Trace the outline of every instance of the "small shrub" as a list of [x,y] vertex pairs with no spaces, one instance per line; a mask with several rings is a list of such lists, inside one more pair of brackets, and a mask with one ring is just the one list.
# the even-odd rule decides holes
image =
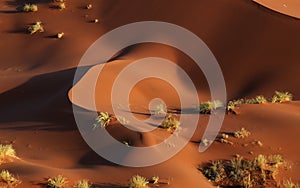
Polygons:
[[79,181],[75,184],[74,188],[91,188],[92,185],[87,181],[89,180],[81,180]]
[[1,181],[7,184],[9,188],[10,187],[14,187],[21,183],[21,181],[16,178],[7,170],[2,170],[0,174]]
[[175,116],[171,114],[167,114],[162,123],[161,122],[161,127],[168,130],[168,131],[172,131],[172,132],[178,129],[180,125],[180,123],[176,118]]
[[293,95],[291,93],[287,92],[283,92],[275,91],[275,93],[273,97],[272,98],[272,103],[280,103],[285,102],[292,101],[293,97]]
[[234,137],[239,138],[244,138],[248,137],[251,133],[247,130],[244,128],[240,128],[242,129],[235,132],[234,133]]
[[44,32],[44,29],[42,25],[42,22],[38,21],[36,23],[30,26],[29,25],[28,32],[29,30],[30,34],[33,34],[39,31],[40,32]]
[[103,128],[105,128],[111,121],[111,116],[107,113],[109,112],[100,112],[99,116],[96,119],[96,123],[94,124],[94,128],[98,128],[99,126]]
[[13,158],[17,158],[16,155],[16,153],[13,147],[11,146],[13,145],[4,145],[0,144],[0,164],[5,162],[8,161],[9,161]]
[[53,178],[49,178],[48,181],[48,188],[63,188],[67,183],[67,182],[66,178],[61,175],[59,175]]
[[133,176],[130,180],[129,188],[148,188],[150,187],[146,185],[149,183],[146,178],[138,175],[134,175],[136,176]]

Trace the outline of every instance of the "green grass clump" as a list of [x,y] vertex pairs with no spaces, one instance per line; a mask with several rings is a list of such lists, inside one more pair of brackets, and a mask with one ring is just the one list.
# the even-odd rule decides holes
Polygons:
[[21,183],[21,181],[13,176],[8,170],[2,170],[0,174],[0,177],[1,181],[7,184],[9,188],[11,187],[15,187]]
[[51,178],[48,179],[48,182],[47,187],[50,188],[63,188],[67,183],[67,179],[61,175],[58,175],[58,176]]
[[23,7],[23,11],[26,12],[34,12],[38,11],[38,6],[35,4],[25,4]]
[[217,109],[225,107],[224,106],[224,105],[221,101],[215,100],[217,101],[208,101],[201,103],[200,104],[196,109],[196,111],[200,113],[201,114],[211,114],[212,111]]
[[[253,159],[245,159],[241,157],[237,157],[230,160],[222,160],[214,161],[207,165],[203,168],[200,168],[200,171],[211,181],[217,186],[226,187],[241,187],[245,188],[265,186],[266,182],[275,181],[275,175],[277,174],[279,166],[274,164],[274,161],[269,160],[274,157],[268,157],[263,155],[259,155]],[[280,158],[276,155],[276,159]],[[283,160],[281,156],[280,161]],[[281,164],[280,162],[276,164]]]
[[137,175],[133,175],[135,176],[131,177],[130,181],[129,188],[149,188],[148,183],[149,185],[149,181],[144,177]]
[[74,188],[91,188],[92,185],[87,181],[89,180],[81,180],[77,182],[74,186]]
[[239,138],[244,138],[248,137],[251,133],[247,130],[245,128],[241,128],[241,130],[239,130],[233,133],[234,135],[234,137]]
[[13,145],[4,145],[0,144],[0,164],[5,162],[8,161],[9,161],[13,158],[17,158],[16,153],[13,147],[11,146]]
[[292,101],[293,97],[293,95],[291,93],[287,92],[283,92],[275,91],[275,93],[273,97],[272,96],[272,101],[270,102],[275,103],[280,103],[285,102]]
[[94,124],[94,128],[96,128],[100,127],[104,128],[109,125],[109,124],[111,121],[111,117],[108,112],[100,112],[99,116],[96,119],[96,123]]
[[176,115],[171,114],[167,114],[162,123],[161,122],[161,127],[164,129],[168,129],[166,130],[171,131],[173,132],[179,128],[180,124],[180,123],[175,116]]
[[36,23],[28,27],[28,32],[29,30],[30,34],[33,34],[39,31],[40,32],[44,32],[44,29],[42,25],[42,22],[38,21]]

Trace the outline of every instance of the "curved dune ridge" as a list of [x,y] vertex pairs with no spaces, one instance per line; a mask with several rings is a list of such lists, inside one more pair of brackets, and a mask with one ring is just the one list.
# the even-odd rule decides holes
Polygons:
[[[298,145],[299,141],[300,99],[299,77],[300,20],[268,10],[264,6],[299,19],[299,3],[295,0],[287,0],[283,3],[273,1],[229,0],[200,1],[196,0],[189,1],[129,0],[91,0],[87,2],[80,0],[66,1],[66,9],[60,11],[51,0],[35,0],[28,2],[38,4],[38,12],[21,12],[20,8],[29,1],[21,0],[0,1],[0,144],[12,144],[19,158],[8,163],[0,164],[0,170],[7,169],[22,181],[18,188],[46,187],[48,178],[61,174],[67,178],[69,188],[79,179],[87,179],[97,187],[107,188],[128,187],[129,179],[136,174],[149,178],[159,176],[161,180],[160,187],[180,188],[185,187],[214,187],[198,169],[213,160],[231,159],[237,154],[248,159],[252,159],[260,154],[282,154],[288,165],[280,170],[275,179],[279,182],[290,179],[295,182],[300,182],[299,174],[300,170]],[[275,90],[288,91],[294,94],[295,101],[278,104],[269,103],[265,104],[242,105],[238,110],[238,114],[226,114],[220,133],[230,134],[244,127],[252,133],[245,139],[229,138],[233,145],[216,142],[205,152],[199,153],[198,148],[210,115],[201,115],[194,135],[184,148],[172,158],[160,164],[141,168],[124,167],[113,163],[103,158],[90,148],[81,135],[74,119],[73,104],[81,118],[92,122],[87,127],[92,129],[94,118],[92,103],[95,100],[96,111],[106,111],[113,114],[112,105],[117,105],[122,109],[125,104],[112,104],[111,92],[114,81],[119,73],[127,66],[139,59],[153,56],[166,59],[179,66],[189,75],[197,91],[200,101],[210,100],[210,93],[206,78],[190,57],[177,49],[162,44],[148,43],[130,46],[117,53],[105,64],[92,66],[80,67],[84,74],[73,87],[74,74],[82,56],[92,43],[108,31],[128,23],[153,20],[173,23],[190,30],[205,42],[216,58],[224,75],[228,100],[259,95],[272,96]],[[170,110],[179,116],[182,109],[183,116],[195,116],[192,104],[181,109],[179,95],[171,82],[176,82],[184,88],[186,94],[191,93],[191,88],[187,88],[176,73],[171,73],[172,79],[164,80],[153,78],[142,80],[133,87],[129,97],[130,109],[139,120],[146,120],[150,115],[149,104],[153,98],[162,98]],[[134,132],[114,120],[106,129],[115,139],[132,146],[144,147],[153,146],[162,142],[171,135],[168,131],[158,128],[149,132]],[[100,66],[104,67],[96,83],[95,99],[91,98],[89,77],[95,77]],[[27,27],[37,21],[41,21],[45,32],[29,35]],[[72,98],[74,89],[82,92],[79,98]],[[274,180],[266,183],[267,187],[274,187]],[[64,36],[60,40],[55,36],[64,31]],[[130,159],[131,153],[123,156],[125,161]],[[87,4],[93,4],[91,9],[86,8]],[[176,146],[169,143],[169,150]],[[181,126],[188,129],[188,123]],[[262,146],[256,145],[257,141],[261,142]],[[135,78],[129,77],[124,82]],[[141,74],[148,70],[140,70]]]
[[296,0],[287,0],[283,1],[269,0],[253,0],[253,1],[258,3],[264,6],[273,10],[296,18],[300,18],[300,2]]

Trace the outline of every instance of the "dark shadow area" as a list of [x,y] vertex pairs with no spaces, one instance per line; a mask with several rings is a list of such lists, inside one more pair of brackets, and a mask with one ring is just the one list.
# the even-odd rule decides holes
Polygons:
[[[72,130],[77,128],[73,115],[72,103],[69,101],[68,94],[69,91],[72,87],[73,79],[76,69],[72,69],[35,76],[27,82],[9,91],[0,94],[0,123],[7,123],[7,124],[19,122],[41,122],[41,125],[25,127],[27,126],[18,127],[14,126],[13,129],[36,129],[36,128],[48,130]],[[89,67],[82,67],[82,74],[80,78],[88,71]],[[10,128],[1,126],[1,129],[8,129]]]
[[91,151],[87,153],[79,160],[79,164],[86,166],[102,165],[107,166],[120,166],[116,164],[106,160],[107,159],[102,158],[102,157],[92,150],[93,151]]

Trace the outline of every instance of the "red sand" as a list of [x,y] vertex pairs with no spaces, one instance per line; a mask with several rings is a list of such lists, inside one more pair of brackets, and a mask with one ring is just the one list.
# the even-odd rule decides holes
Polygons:
[[[251,136],[244,140],[234,140],[234,146],[215,143],[204,154],[197,151],[199,139],[206,124],[207,116],[201,116],[197,132],[190,143],[176,156],[161,164],[144,168],[131,168],[119,166],[106,161],[91,150],[81,137],[73,117],[72,104],[68,97],[76,67],[87,48],[104,33],[119,26],[138,21],[155,20],[174,23],[192,31],[206,43],[216,57],[222,69],[226,83],[228,99],[254,96],[260,94],[271,96],[275,90],[286,90],[294,94],[296,101],[300,97],[299,78],[300,21],[265,8],[249,0],[181,1],[161,1],[157,0],[141,1],[137,0],[131,1],[120,0],[110,1],[92,0],[85,2],[79,0],[67,1],[67,10],[52,9],[50,1],[31,1],[38,3],[39,11],[32,13],[17,12],[16,8],[25,3],[21,0],[0,1],[0,139],[1,143],[12,143],[21,159],[14,162],[0,165],[0,169],[8,169],[22,180],[20,187],[43,187],[46,178],[60,174],[64,175],[72,182],[82,179],[88,179],[99,187],[126,187],[131,176],[137,173],[148,178],[157,175],[171,184],[159,186],[176,188],[189,187],[213,187],[197,169],[199,165],[217,159],[228,159],[237,153],[247,158],[262,154],[282,154],[292,168],[280,175],[280,179],[292,179],[296,182],[300,181],[299,175],[300,170],[299,161],[300,153],[298,149],[299,137],[300,105],[298,101],[282,104],[242,105],[239,115],[227,115],[221,131],[232,132],[244,127],[252,132]],[[97,92],[97,108],[102,111],[111,111],[109,96],[113,79],[124,66],[137,59],[153,55],[171,60],[185,69],[196,84],[201,101],[209,99],[209,92],[206,81],[200,70],[195,69],[192,60],[177,50],[167,46],[156,44],[145,44],[132,46],[125,53],[108,63],[100,79],[107,81],[104,85],[96,85],[107,92]],[[168,98],[170,88],[164,83],[154,79],[145,81],[133,89],[131,97],[132,107],[139,112],[147,108],[149,100],[156,95],[155,91],[163,85],[166,90],[156,97],[167,98],[169,107],[178,107],[178,98]],[[115,124],[110,129],[111,133],[121,137],[128,134],[134,143],[150,145],[160,140],[153,136],[148,143],[127,131],[122,135]],[[39,20],[44,23],[45,32],[31,35],[26,32],[27,25]],[[296,3],[291,7],[288,12],[282,12],[297,17],[300,10]],[[241,143],[262,140],[263,147],[251,146],[243,147]],[[65,32],[65,37],[61,40],[52,37],[59,32]],[[261,3],[278,11],[276,3],[268,4]],[[84,9],[87,3],[91,3],[94,7],[90,10]],[[89,108],[87,104],[72,101],[85,108]],[[95,18],[99,19],[100,23],[89,23]],[[254,151],[254,156],[250,155],[248,151]]]

